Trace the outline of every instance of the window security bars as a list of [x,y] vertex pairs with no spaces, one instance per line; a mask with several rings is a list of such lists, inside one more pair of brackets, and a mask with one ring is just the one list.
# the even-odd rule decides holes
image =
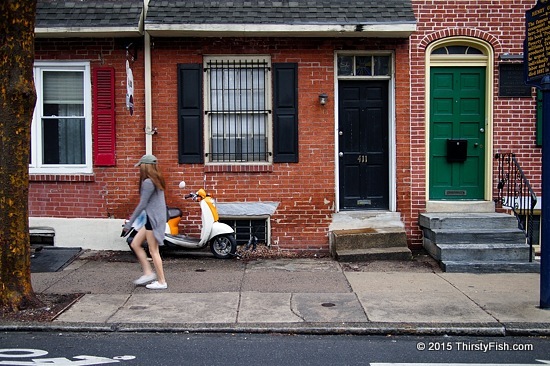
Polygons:
[[220,219],[220,222],[226,223],[234,229],[235,233],[235,237],[238,245],[246,245],[252,237],[255,237],[257,242],[262,243],[268,245],[268,236],[267,234],[268,228],[266,219],[253,219],[249,220],[243,219]]
[[208,118],[209,128],[209,150],[207,156],[210,162],[266,162],[268,158],[267,147],[268,116],[271,112],[267,95],[267,74],[270,70],[268,63],[262,60],[214,60],[208,62],[204,71],[209,73],[208,91],[210,109],[204,112]]

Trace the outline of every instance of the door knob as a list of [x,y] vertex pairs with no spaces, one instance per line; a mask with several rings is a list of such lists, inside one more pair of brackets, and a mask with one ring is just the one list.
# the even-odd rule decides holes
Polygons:
[[344,153],[343,152],[339,152],[339,154],[338,154],[340,158],[344,156]]
[[480,130],[480,133],[484,133],[485,132],[484,128],[480,128],[479,132]]

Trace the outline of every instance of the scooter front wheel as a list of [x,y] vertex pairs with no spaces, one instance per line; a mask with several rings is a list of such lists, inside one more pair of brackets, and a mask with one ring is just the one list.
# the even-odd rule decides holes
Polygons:
[[227,259],[235,257],[237,246],[236,241],[233,234],[226,234],[224,235],[220,235],[214,238],[210,242],[211,253],[212,252],[216,258],[223,259]]

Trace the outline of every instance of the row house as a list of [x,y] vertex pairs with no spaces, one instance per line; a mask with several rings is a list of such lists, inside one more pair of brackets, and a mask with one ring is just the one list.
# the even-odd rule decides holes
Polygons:
[[238,242],[246,241],[251,233],[278,250],[345,258],[349,255],[371,255],[375,258],[405,257],[424,246],[436,257],[441,253],[426,222],[442,219],[435,214],[491,213],[500,211],[494,200],[499,196],[497,153],[513,152],[539,198],[541,155],[535,90],[521,83],[525,12],[535,5],[534,1],[485,1],[389,0],[385,1],[273,0],[260,1],[102,0],[73,2],[38,0],[34,69],[38,99],[33,122],[30,169],[29,215],[31,227],[51,227],[55,232],[55,245],[102,249],[125,249],[118,235],[122,222],[138,201],[136,160],[145,153],[156,154],[168,183],[167,202],[185,212],[182,229],[195,236],[200,232],[198,207],[184,201],[178,185],[182,179],[192,189],[204,188],[216,197],[222,219],[236,228]]

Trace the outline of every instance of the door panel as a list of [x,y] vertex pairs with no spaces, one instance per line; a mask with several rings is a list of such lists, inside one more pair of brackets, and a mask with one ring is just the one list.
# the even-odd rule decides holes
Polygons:
[[[430,199],[446,199],[450,200],[469,199],[484,199],[485,146],[485,67],[432,67],[430,85],[430,190]],[[465,162],[450,162],[447,158],[447,143],[448,139],[457,140],[465,140],[467,144]]]
[[339,151],[340,209],[387,209],[389,205],[388,128],[388,81],[339,81]]

